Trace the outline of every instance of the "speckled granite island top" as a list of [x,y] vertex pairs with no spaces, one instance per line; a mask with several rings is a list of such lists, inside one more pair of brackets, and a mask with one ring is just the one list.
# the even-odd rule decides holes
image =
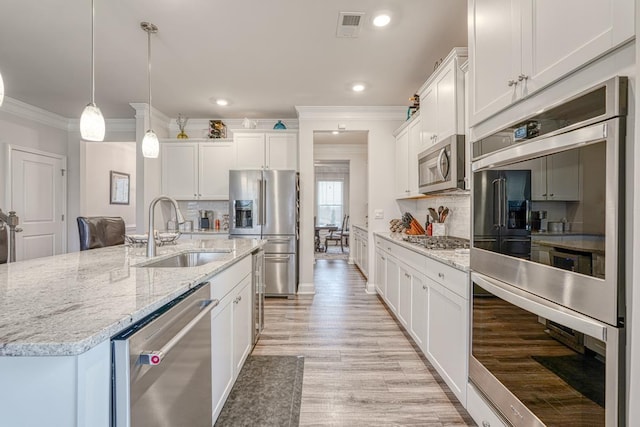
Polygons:
[[209,239],[208,240],[182,241],[175,245],[157,247],[157,257],[150,259],[160,259],[185,250],[202,250],[231,249],[230,253],[221,260],[196,267],[170,268],[144,268],[135,266],[148,260],[145,247],[117,246],[0,265],[0,356],[52,356],[80,354],[109,338],[129,325],[174,299],[192,287],[204,281],[235,263],[263,245],[263,241],[244,239],[231,240]]
[[470,257],[469,250],[455,250],[451,249],[443,250],[438,250],[428,249],[412,243],[403,240],[404,234],[400,233],[382,232],[374,232],[375,235],[393,242],[403,247],[424,255],[438,261],[449,265],[458,269],[466,272],[470,271]]

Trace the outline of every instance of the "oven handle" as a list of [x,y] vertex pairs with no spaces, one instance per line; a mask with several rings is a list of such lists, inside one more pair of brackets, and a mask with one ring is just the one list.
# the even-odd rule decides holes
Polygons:
[[201,320],[214,308],[219,304],[219,300],[216,299],[212,300],[202,300],[202,311],[186,325],[159,350],[151,351],[144,351],[140,353],[139,360],[140,364],[145,365],[155,366],[159,365],[168,354],[196,325]]
[[607,341],[607,326],[588,317],[577,313],[515,287],[472,271],[471,276],[472,281],[478,284],[494,295],[514,305],[532,313],[593,337],[605,342]]

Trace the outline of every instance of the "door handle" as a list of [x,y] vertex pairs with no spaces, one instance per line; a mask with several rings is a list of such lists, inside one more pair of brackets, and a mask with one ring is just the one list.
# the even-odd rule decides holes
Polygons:
[[268,260],[269,260],[272,262],[288,262],[290,258],[290,255],[277,255],[271,256],[265,255],[265,261]]
[[159,365],[168,354],[196,325],[202,319],[214,308],[219,304],[219,300],[216,299],[212,300],[203,300],[203,310],[185,326],[159,350],[151,351],[144,351],[140,353],[139,360],[140,364],[154,366]]
[[[443,181],[446,181],[446,177],[442,167],[442,159],[447,156],[446,155],[446,148],[442,148],[438,156],[437,163],[437,169],[441,176]],[[447,175],[448,173],[448,169],[446,173]]]

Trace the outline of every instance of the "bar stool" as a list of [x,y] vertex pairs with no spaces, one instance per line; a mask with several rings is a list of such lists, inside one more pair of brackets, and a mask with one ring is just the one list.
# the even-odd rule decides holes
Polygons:
[[81,251],[92,249],[124,244],[125,223],[122,217],[107,217],[97,216],[95,217],[77,217],[77,221],[79,230],[80,246]]

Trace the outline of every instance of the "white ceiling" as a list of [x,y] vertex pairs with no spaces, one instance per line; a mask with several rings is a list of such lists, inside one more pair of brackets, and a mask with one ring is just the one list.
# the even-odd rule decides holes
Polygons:
[[[149,21],[159,26],[159,32],[152,36],[152,82],[153,106],[172,118],[181,113],[192,118],[224,117],[229,118],[296,118],[295,106],[372,106],[409,105],[408,99],[431,74],[435,61],[445,56],[454,47],[467,45],[466,0],[96,0],[96,102],[107,118],[132,118],[134,112],[129,102],[147,102],[147,35],[139,27],[140,21]],[[8,96],[70,118],[78,117],[90,99],[90,0],[3,0],[0,15],[0,68]],[[366,12],[365,23],[357,39],[335,38],[339,11]],[[390,11],[394,20],[387,28],[378,29],[371,26],[371,17],[378,10]],[[350,91],[352,82],[364,82],[368,88],[363,94]],[[227,107],[219,107],[210,101],[218,97],[228,98],[231,104]]]

